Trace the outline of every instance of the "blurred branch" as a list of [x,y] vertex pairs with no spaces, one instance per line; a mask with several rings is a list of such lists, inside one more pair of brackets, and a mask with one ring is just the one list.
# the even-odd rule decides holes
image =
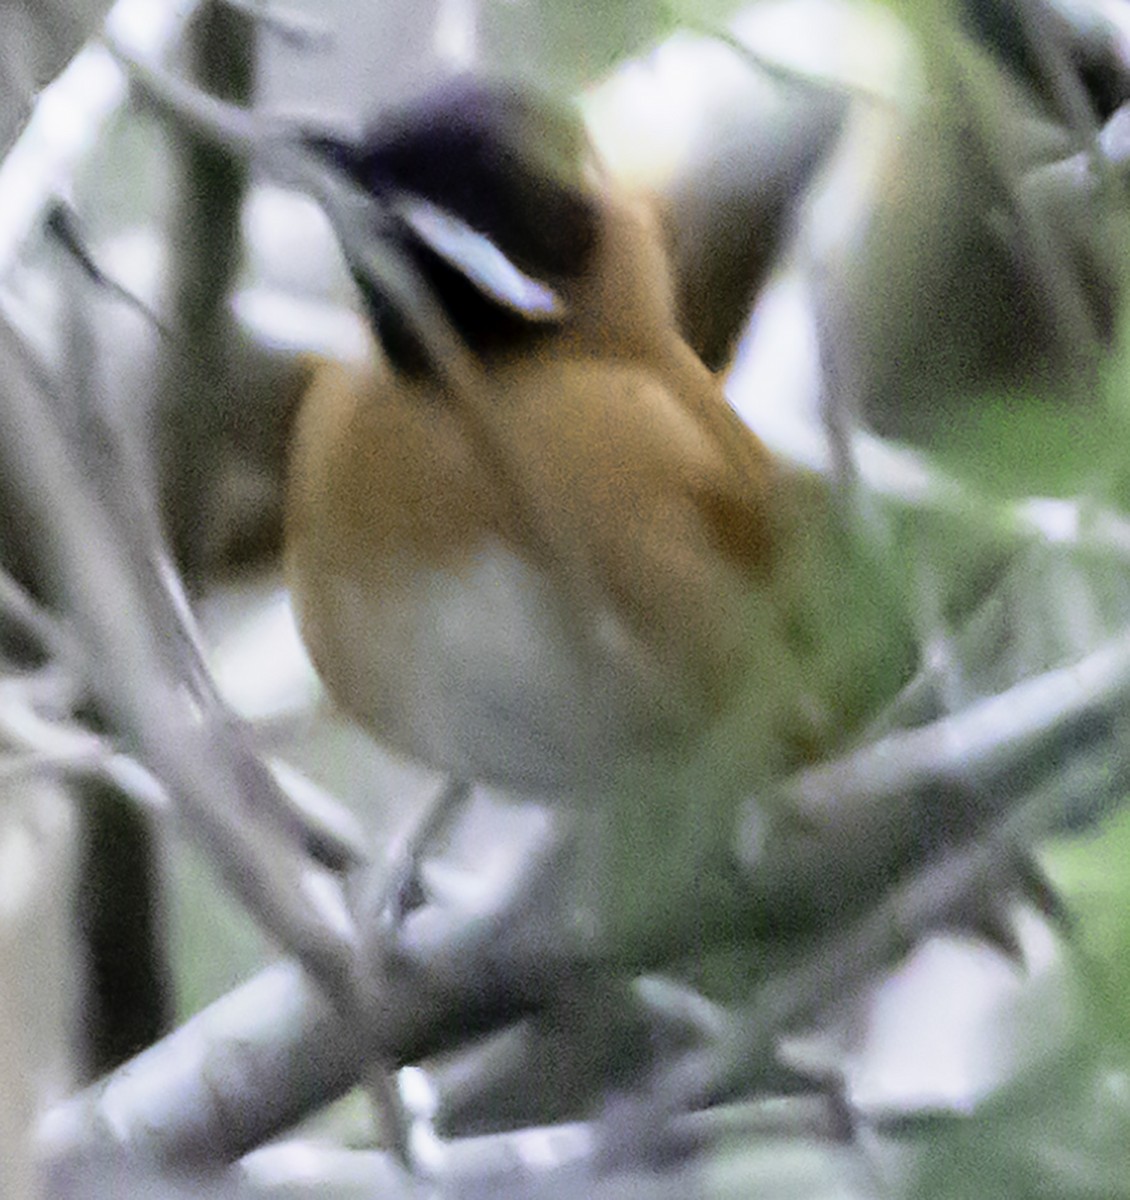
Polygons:
[[296,8],[270,0],[221,0],[226,6],[251,18],[259,28],[294,47],[305,50],[324,50],[330,48],[337,39],[336,31],[326,22]]
[[369,841],[360,823],[352,812],[334,796],[324,790],[291,764],[278,757],[268,757],[265,764],[300,820],[296,830],[317,860],[334,870],[343,871],[367,862],[372,854]]
[[15,752],[0,756],[0,780],[7,782],[41,773],[64,774],[87,774],[108,767],[111,753],[106,741],[100,736],[73,725],[64,725],[39,715],[22,679],[5,679],[0,682],[0,737],[16,748]]
[[[916,449],[888,442],[865,431],[855,431],[850,451],[859,473],[860,484],[870,496],[883,498],[899,508],[955,517],[981,533],[998,538],[1002,545],[1018,549],[1029,544],[1058,545],[1130,565],[1130,519],[1118,510],[1104,506],[1089,497],[1074,498],[1033,496],[1007,501],[983,493],[968,482],[945,471]],[[818,454],[804,458],[804,465],[822,472],[828,469],[826,456]]]
[[133,55],[111,38],[107,44],[144,100],[180,126],[236,155],[252,160],[279,184],[308,193],[325,211],[351,268],[374,281],[375,288],[406,317],[411,329],[453,387],[472,394],[479,369],[408,260],[375,238],[381,220],[397,220],[348,182],[322,164],[303,142],[303,130],[292,121],[259,114],[225,102]]
[[[242,242],[240,221],[247,177],[246,159],[182,126],[169,130],[179,179],[167,232],[171,253],[168,320],[179,336],[160,359],[154,404],[160,509],[174,558],[192,589],[198,586],[213,564],[207,498],[213,487],[216,437],[231,421],[225,414],[240,402],[240,381],[232,377],[228,301],[239,265]],[[226,4],[207,4],[189,31],[190,69],[209,93],[247,105],[253,95],[256,54],[254,21]]]
[[[672,1146],[709,1148],[703,1154],[680,1161],[680,1169],[658,1173],[631,1163],[622,1172],[602,1177],[596,1168],[605,1119],[536,1126],[507,1132],[456,1139],[445,1144],[435,1178],[445,1198],[558,1196],[561,1200],[620,1200],[627,1196],[645,1196],[653,1200],[679,1200],[705,1186],[714,1200],[747,1200],[751,1196],[778,1196],[797,1191],[795,1163],[782,1168],[778,1161],[779,1138],[802,1142],[813,1157],[841,1148],[839,1122],[826,1097],[802,1096],[728,1105],[679,1117],[672,1127]],[[387,1178],[387,1156],[365,1151],[321,1151],[326,1179],[372,1181],[357,1188],[357,1200],[396,1195],[395,1182]],[[282,1179],[298,1189],[307,1173],[302,1167],[316,1147],[295,1139],[253,1153],[239,1163],[239,1177],[246,1183]],[[250,1196],[271,1196],[252,1187]]]
[[[764,906],[775,909],[792,901],[804,912],[812,906],[829,917],[886,879],[899,864],[912,863],[927,847],[979,836],[986,823],[999,821],[1020,802],[1028,806],[1026,846],[1069,825],[1092,824],[1121,800],[1123,714],[1130,696],[1130,633],[1124,633],[1075,663],[1028,678],[1005,691],[921,727],[893,733],[835,760],[810,768],[785,783],[772,810],[795,814],[795,825],[786,820],[767,826],[756,805],[751,805],[740,841],[751,887]],[[1108,771],[1087,774],[1088,786],[1041,812],[1027,800],[1033,788],[1072,771],[1078,759],[1090,762],[1097,755],[1108,764]]]
[[[101,492],[103,504],[116,511],[117,530],[132,556],[132,565],[155,626],[164,630],[181,653],[178,669],[191,681],[194,697],[210,721],[231,724],[231,717],[221,705],[203,659],[196,627],[155,521],[137,430],[117,419],[118,408],[103,403],[96,381],[100,364],[90,340],[91,307],[106,294],[136,306],[136,300],[108,281],[86,248],[68,210],[44,194],[45,222],[66,248],[83,271],[76,294],[66,289],[73,402],[65,406],[74,427],[75,444],[82,444],[88,486]],[[52,730],[41,721],[24,757],[9,768],[20,773],[51,767],[85,774],[91,770],[121,781],[130,795],[152,802],[156,785],[151,777],[139,788],[138,779],[145,771],[104,744],[97,748],[78,729]],[[40,606],[7,572],[0,577],[0,604],[48,649],[80,675],[88,665],[88,656],[65,625]],[[331,821],[315,829],[284,804],[274,815],[298,842],[307,842],[321,859],[340,867],[361,857],[356,835],[337,841]],[[52,386],[44,371],[29,360],[24,364],[36,376],[36,386],[47,392]],[[127,3],[116,8],[111,25],[127,25]],[[269,804],[279,790],[259,789],[263,802]]]
[[44,81],[56,76],[87,39],[95,32],[106,10],[110,8],[110,0],[9,0],[4,10],[5,34],[0,50],[0,156],[19,134],[21,120],[30,113],[35,95]]
[[[5,7],[5,36],[0,53],[0,86],[8,85],[17,95],[0,95],[0,147],[6,152],[0,164],[0,210],[5,214],[0,229],[0,274],[9,269],[28,234],[38,225],[52,196],[68,188],[85,153],[122,100],[121,80],[108,66],[105,48],[89,42],[45,88],[43,83],[56,75],[109,8],[104,27],[127,39],[135,51],[159,55],[177,37],[199,7],[200,0],[119,0],[111,7],[100,0],[91,0],[77,17],[67,5],[70,19],[54,23],[51,16],[65,7],[60,4],[45,5],[37,2]],[[40,36],[51,43],[51,59],[33,67],[24,57]],[[28,119],[19,140],[7,147],[25,113]],[[19,35],[26,22],[34,24],[35,32],[27,38]]]
[[[292,963],[279,963],[229,994],[100,1084],[52,1109],[40,1123],[36,1142],[42,1159],[55,1164],[92,1162],[116,1147],[135,1159],[168,1169],[196,1162],[232,1162],[265,1140],[264,1130],[282,1130],[354,1083],[358,1068],[358,1046],[305,975]],[[697,1136],[796,1134],[835,1139],[835,1122],[821,1099],[799,1098],[794,1101],[743,1105],[688,1116],[676,1125],[676,1136],[684,1141],[689,1130]],[[515,1169],[514,1150],[527,1141],[568,1135],[588,1162],[597,1142],[597,1125],[562,1127],[451,1142],[445,1149],[445,1179],[468,1182],[472,1172],[507,1172]],[[379,1172],[392,1162],[387,1154],[370,1155]],[[268,1160],[273,1152],[265,1149],[247,1163]]]
[[[1050,895],[1028,857],[1036,835],[1047,830],[1048,812],[1064,810],[1063,779],[1056,779],[1048,786],[1038,788],[991,827],[960,848],[943,853],[907,875],[855,921],[788,954],[785,968],[771,971],[751,1002],[730,1015],[728,1034],[722,1044],[693,1055],[661,1076],[655,1094],[644,1103],[651,1114],[644,1128],[662,1127],[658,1113],[677,1114],[709,1103],[745,1080],[757,1065],[773,1058],[781,1035],[816,1017],[828,1004],[857,992],[881,970],[892,965],[923,937],[947,927],[968,927],[980,918],[988,928],[999,927],[1007,938],[1007,906],[1034,885],[1037,901]],[[1130,782],[1130,764],[1120,763],[1114,786],[1123,791]]]
[[89,248],[77,214],[70,204],[57,197],[48,207],[44,220],[44,229],[63,246],[94,284],[128,307],[136,311],[147,320],[167,339],[171,333],[151,309],[133,293],[105,273],[96,261]]
[[116,1146],[137,1159],[163,1164],[231,1161],[355,1084],[362,1066],[363,1043],[297,963],[283,962],[268,969],[198,1014],[97,1085],[57,1105],[42,1120],[38,1137],[41,1153],[47,1161],[83,1161]]
[[[71,388],[72,439],[87,449],[82,458],[86,486],[99,497],[117,529],[123,557],[132,571],[138,601],[145,605],[152,628],[161,630],[169,657],[203,720],[225,736],[244,740],[249,733],[224,704],[207,665],[202,638],[155,517],[155,500],[149,487],[136,428],[122,421],[97,386],[99,362],[95,347],[89,343],[89,310],[100,286],[84,267],[83,280],[89,287],[76,293],[69,309]],[[338,870],[364,860],[365,855],[360,837],[339,814],[335,819],[325,801],[317,818],[294,803],[249,750],[244,754],[248,785],[247,800],[297,846],[305,846],[322,864]],[[71,665],[82,675],[89,668],[89,651],[77,647]],[[111,755],[99,771],[129,778]],[[38,372],[40,387],[51,390],[45,374]]]
[[888,109],[893,103],[889,95],[877,89],[871,89],[859,83],[807,71],[793,64],[780,62],[758,51],[732,31],[715,23],[695,19],[691,14],[679,13],[679,25],[691,31],[718,41],[730,49],[756,72],[781,85],[812,93],[815,98],[826,99],[829,95],[846,100],[856,100]]
[[180,654],[166,628],[153,623],[151,607],[139,590],[126,532],[81,475],[54,416],[60,401],[43,390],[29,364],[27,351],[6,325],[0,325],[0,450],[5,468],[35,517],[45,574],[72,614],[76,632],[89,652],[91,692],[116,726],[136,741],[142,756],[175,796],[177,809],[192,834],[206,846],[228,885],[284,944],[293,947],[323,985],[352,1012],[352,943],[343,929],[344,907],[332,911],[308,889],[316,873],[290,840],[255,815],[263,806],[254,797],[275,792],[273,781],[228,727],[201,723],[199,710],[184,690]]
[[1068,40],[1074,32],[1060,14],[1060,9],[1050,6],[1043,0],[1005,0],[1012,8],[1028,54],[1041,78],[1037,81],[1046,87],[1053,101],[1054,109],[1063,120],[1079,147],[1097,153],[1096,138],[1098,130],[1094,112],[1079,73],[1074,69],[1069,56]]
[[64,661],[72,661],[76,649],[67,631],[61,622],[34,598],[4,567],[0,565],[0,610],[39,642],[42,649]]
[[[645,971],[746,938],[758,942],[767,973],[761,998],[735,1022],[754,1031],[725,1057],[722,1075],[715,1056],[673,1076],[665,1096],[697,1105],[685,1090],[705,1064],[710,1089],[723,1087],[728,1072],[758,1072],[784,1029],[897,957],[915,938],[950,921],[991,925],[1015,887],[1032,897],[1025,857],[1037,840],[1077,816],[1080,794],[1087,797],[1088,817],[1122,800],[1129,782],[1116,725],[1130,680],[1130,634],[1072,667],[1047,673],[952,717],[884,739],[840,761],[804,772],[784,790],[797,806],[801,822],[749,837],[757,846],[733,910],[705,912],[684,905],[681,917],[634,946],[599,947],[581,946],[534,905],[540,935],[532,942],[493,921],[468,917],[421,958],[370,976],[383,1046],[394,1062],[414,1061],[549,1002],[582,970]],[[286,968],[278,968],[245,986],[250,994],[280,992],[270,1003],[243,1001],[233,992],[69,1110],[90,1139],[106,1124],[95,1117],[102,1104],[112,1105],[117,1135],[127,1146],[177,1162],[201,1139],[232,1140],[230,1129],[212,1129],[213,1106],[238,1108],[243,1117],[233,1154],[243,1153],[302,1114],[297,1105],[325,1103],[357,1079],[360,1066],[346,1051],[351,1035]],[[205,1110],[192,1099],[190,1062],[170,1074],[178,1038],[199,1058],[222,1060],[235,1005],[249,1023],[239,1033],[246,1074],[212,1087]],[[797,911],[823,913],[834,925],[815,941],[797,937]],[[157,1128],[148,1111],[156,1088],[170,1117]],[[1116,726],[1107,739],[1084,736],[1091,725],[1106,729],[1106,715]],[[544,886],[554,875],[547,859],[533,869]],[[991,736],[997,721],[1005,722],[999,754]],[[782,946],[769,934],[774,928],[789,931]],[[284,1026],[275,1017],[280,1011],[293,1014]]]
[[[1094,373],[1087,366],[1094,362],[1090,350],[1103,339],[1088,301],[1086,287],[1072,266],[1069,246],[1056,236],[1043,211],[1029,202],[1029,195],[1022,186],[1023,174],[1014,139],[1009,137],[1000,118],[1000,95],[969,60],[963,64],[959,58],[946,58],[946,67],[952,71],[952,83],[980,143],[980,150],[1007,201],[1008,211],[1015,224],[1014,234],[1018,252],[1035,276],[1036,286],[1051,306],[1056,328],[1064,349],[1070,353],[1069,369],[1081,371],[1085,380]],[[1094,144],[1093,130],[1088,144]]]
[[170,809],[169,798],[160,781],[134,758],[115,750],[109,738],[63,718],[56,711],[47,716],[41,712],[32,682],[21,676],[0,681],[0,735],[16,750],[9,759],[0,758],[0,775],[6,780],[45,773],[64,776],[99,777],[115,785],[141,808],[159,814],[167,814]]
[[1057,757],[1062,744],[1076,742],[1080,729],[1114,727],[1130,696],[1130,635],[1128,631],[1076,663],[1031,677],[1002,693],[969,705],[963,711],[922,727],[890,735],[843,758],[808,769],[785,786],[786,802],[804,822],[825,829],[838,820],[836,810],[845,805],[852,810],[851,820],[859,820],[861,802],[885,806],[937,786],[994,791],[1038,751]]

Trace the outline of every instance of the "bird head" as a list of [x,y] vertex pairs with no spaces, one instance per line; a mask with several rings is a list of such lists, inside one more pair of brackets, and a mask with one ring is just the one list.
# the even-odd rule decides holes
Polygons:
[[364,191],[387,202],[399,198],[426,202],[458,219],[493,242],[521,271],[544,281],[583,272],[597,240],[598,217],[586,169],[592,156],[579,114],[573,108],[527,88],[475,79],[456,79],[411,104],[380,117],[354,142],[328,137],[314,139],[329,159]]
[[[356,136],[322,132],[305,135],[306,145],[373,207],[371,228],[385,253],[398,254],[465,344],[481,350],[525,339],[540,325],[558,323],[564,314],[560,285],[588,269],[599,238],[599,201],[588,179],[590,155],[582,121],[576,111],[528,88],[474,79],[457,79],[409,104],[381,115]],[[411,374],[427,369],[431,348],[405,317],[404,307],[343,238],[346,257],[392,366]]]
[[[522,85],[459,77],[416,101],[384,113],[356,137],[320,132],[306,135],[306,144],[373,207],[372,233],[405,260],[416,281],[423,284],[463,343],[481,353],[522,347],[546,328],[583,324],[603,337],[655,323],[667,330],[673,321],[666,261],[654,225],[610,187],[601,172],[577,109]],[[382,280],[377,279],[343,236],[344,252],[393,368],[416,374],[435,356]]]

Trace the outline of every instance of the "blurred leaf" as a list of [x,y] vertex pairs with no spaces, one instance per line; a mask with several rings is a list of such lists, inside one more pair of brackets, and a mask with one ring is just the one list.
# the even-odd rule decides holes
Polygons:
[[786,1138],[731,1139],[720,1146],[708,1176],[709,1186],[705,1194],[725,1200],[736,1200],[740,1197],[763,1197],[778,1200],[874,1200],[889,1194],[872,1172],[867,1170],[858,1151],[848,1144],[837,1145],[822,1139]]
[[1108,411],[1077,399],[1043,397],[1033,394],[1003,393],[985,396],[969,406],[967,414],[939,429],[933,449],[942,465],[988,494],[1002,497],[1026,495],[1068,496],[1097,490],[1105,494],[1117,460],[1125,455],[1124,438],[1113,427]]
[[[986,1032],[985,1054],[991,1056],[1010,1046],[1022,1053],[1029,1067],[966,1115],[911,1124],[903,1149],[911,1150],[909,1184],[904,1194],[917,1200],[1114,1200],[1130,1196],[1130,1064],[1124,1039],[1111,1041],[1111,1001],[1120,991],[1103,985],[1067,943],[1059,942],[1060,950],[1051,960],[1034,950],[1027,981],[1015,1000]],[[1046,864],[1060,860],[1051,873],[1075,897],[1084,895],[1096,879],[1095,868],[1125,861],[1130,822],[1123,816],[1104,836],[1064,845],[1046,857]],[[1076,870],[1066,867],[1074,853]],[[1108,841],[1097,857],[1095,846]]]
[[1111,448],[1114,467],[1110,496],[1125,511],[1130,511],[1130,305],[1125,298],[1130,288],[1130,210],[1119,210],[1115,224],[1116,236],[1106,238],[1105,245],[1117,267],[1117,278],[1123,281],[1123,301],[1117,314],[1116,341],[1108,369],[1104,373],[1102,380],[1104,402],[1116,431]]
[[919,1168],[905,1194],[920,1200],[1119,1200],[1130,1195],[1130,1095],[1125,1068],[1093,1045],[1082,1045],[999,1094],[971,1120],[959,1119],[938,1124],[920,1143]]
[[1123,811],[1098,831],[1085,836],[1060,840],[1045,848],[1041,856],[1045,870],[1078,920],[1077,937],[1081,949],[1099,967],[1112,997],[1117,997],[1116,1032],[1122,1042],[1130,1048],[1130,870],[1130,812]]
[[485,5],[480,15],[481,57],[487,65],[501,66],[557,91],[570,92],[597,79],[619,61],[670,30],[673,23],[663,0],[627,0],[595,6],[576,0],[527,0],[521,3],[495,0]]
[[40,90],[61,70],[87,37],[94,33],[110,5],[110,0],[35,0],[7,0],[3,7],[4,36],[0,43],[0,152],[5,152],[20,131]]
[[698,26],[721,25],[737,12],[750,7],[735,0],[667,0],[661,6],[668,12],[672,23],[688,23]]

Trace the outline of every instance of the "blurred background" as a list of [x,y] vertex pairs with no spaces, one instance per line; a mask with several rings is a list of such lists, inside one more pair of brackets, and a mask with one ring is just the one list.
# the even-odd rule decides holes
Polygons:
[[[1125,298],[1130,150],[1130,7],[1126,0],[785,0],[583,4],[544,0],[375,0],[365,3],[6,0],[0,12],[0,1162],[0,1197],[410,1196],[1115,1197],[1130,1194],[1130,826],[1123,808],[1130,742],[1130,386]],[[871,697],[874,718],[853,741],[743,813],[726,871],[682,896],[668,858],[605,865],[633,878],[613,943],[574,938],[560,816],[478,787],[426,852],[444,899],[407,967],[389,955],[375,905],[412,821],[445,789],[443,778],[383,752],[324,697],[295,630],[280,569],[282,489],[291,422],[315,356],[357,360],[369,344],[360,308],[326,214],[250,152],[204,129],[168,81],[254,113],[265,139],[281,124],[356,127],[462,71],[525,82],[577,102],[612,175],[655,205],[672,264],[680,326],[744,420],[778,453],[828,481],[887,573],[918,663],[908,686]],[[399,1142],[427,1184],[406,1175],[391,1151]],[[834,611],[837,579],[812,581]]]

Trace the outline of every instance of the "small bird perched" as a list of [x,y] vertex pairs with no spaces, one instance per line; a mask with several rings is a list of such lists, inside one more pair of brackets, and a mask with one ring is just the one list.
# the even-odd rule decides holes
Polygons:
[[289,488],[286,561],[301,633],[332,696],[387,746],[455,775],[536,794],[605,792],[636,771],[656,778],[698,760],[734,794],[828,750],[906,675],[910,663],[898,605],[871,559],[849,537],[821,484],[777,462],[728,405],[719,381],[692,352],[676,326],[665,251],[647,206],[623,194],[595,161],[577,113],[517,87],[460,79],[381,121],[357,142],[319,136],[311,144],[372,209],[372,238],[394,256],[426,301],[414,315],[350,245],[344,247],[373,328],[375,351],[363,366],[327,365],[316,374],[298,415]]

